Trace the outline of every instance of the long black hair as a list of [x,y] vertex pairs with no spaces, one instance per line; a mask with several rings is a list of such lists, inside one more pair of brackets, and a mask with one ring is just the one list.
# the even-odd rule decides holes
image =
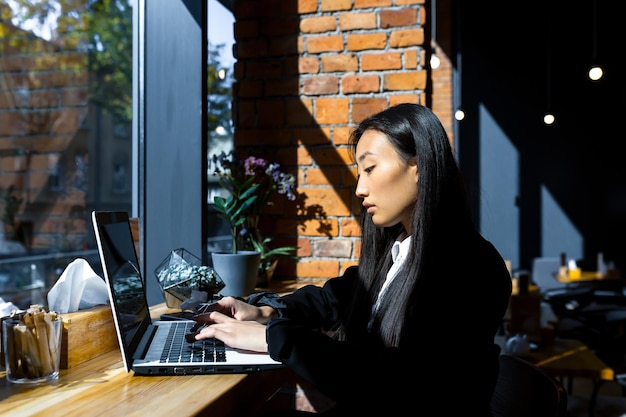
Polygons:
[[387,346],[396,346],[400,344],[405,321],[411,307],[418,300],[420,288],[426,278],[433,275],[426,272],[432,269],[431,265],[441,259],[446,251],[446,242],[473,227],[465,193],[463,181],[446,132],[438,118],[429,108],[416,104],[399,104],[367,118],[361,122],[351,134],[350,139],[351,150],[354,156],[359,141],[364,132],[375,129],[386,136],[402,160],[407,163],[412,159],[416,159],[418,171],[417,195],[411,219],[411,230],[404,231],[401,223],[390,227],[377,227],[372,221],[371,216],[365,210],[361,214],[362,242],[359,266],[360,293],[355,296],[342,332],[342,338],[350,338],[352,317],[374,303],[392,263],[390,250],[397,238],[404,232],[412,236],[408,257],[402,270],[386,291],[375,317],[373,331],[377,332],[382,343]]

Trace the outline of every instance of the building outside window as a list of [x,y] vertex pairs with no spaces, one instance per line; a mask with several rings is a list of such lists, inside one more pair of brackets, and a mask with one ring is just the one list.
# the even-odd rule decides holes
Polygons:
[[131,210],[130,156],[132,143],[129,136],[132,119],[132,4],[128,1],[110,2],[107,6],[88,0],[78,2],[7,0],[1,2],[0,37],[0,212],[2,223],[0,231],[0,297],[23,308],[32,303],[46,303],[44,296],[48,287],[54,283],[66,265],[76,257],[85,257],[96,269],[99,265],[89,214],[93,209],[112,209]]
[[[70,261],[78,257],[85,257],[97,272],[101,274],[90,217],[91,210],[124,210],[133,213],[133,174],[137,168],[133,159],[132,119],[133,41],[133,0],[119,0],[104,4],[91,0],[69,2],[62,0],[39,1],[23,0],[3,0],[0,6],[0,298],[24,308],[35,302],[45,304],[45,293]],[[218,148],[232,146],[232,125],[230,121],[230,86],[234,61],[232,55],[233,15],[217,0],[208,0],[209,25],[216,26],[209,32],[209,66],[214,66],[213,85],[207,86],[209,105],[210,152]]]

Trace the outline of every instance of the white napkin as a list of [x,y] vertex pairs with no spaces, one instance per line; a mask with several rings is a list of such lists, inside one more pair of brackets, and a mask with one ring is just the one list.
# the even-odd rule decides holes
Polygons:
[[102,278],[95,273],[87,261],[81,258],[77,258],[67,266],[55,284],[50,290],[48,294],[48,307],[50,311],[55,311],[59,313],[68,313],[92,307],[101,304],[108,304],[109,299],[106,284]]
[[20,310],[18,306],[9,301],[6,301],[1,298],[0,299],[0,317],[2,317],[9,316],[12,311],[15,310]]

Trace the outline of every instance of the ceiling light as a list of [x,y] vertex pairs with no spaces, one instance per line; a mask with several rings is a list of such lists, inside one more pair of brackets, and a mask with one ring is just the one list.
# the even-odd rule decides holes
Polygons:
[[431,20],[430,18],[431,28],[431,45],[432,47],[430,59],[430,65],[431,69],[438,69],[441,63],[440,59],[437,55],[436,28],[436,10],[437,6],[436,4],[436,0],[431,0],[431,8],[430,12]]
[[430,58],[430,65],[431,69],[436,69],[440,67],[441,62],[439,58],[436,54],[436,48],[433,48],[433,52]]
[[603,70],[597,63],[597,1],[593,0],[592,5],[592,58],[591,60],[592,64],[589,70],[588,75],[589,79],[593,81],[597,81],[601,79],[603,75]]
[[597,65],[593,65],[590,69],[588,73],[589,78],[593,81],[596,81],[602,78],[603,75],[603,71],[601,67]]
[[555,121],[555,115],[550,112],[549,112],[544,115],[543,120],[546,125],[552,125]]

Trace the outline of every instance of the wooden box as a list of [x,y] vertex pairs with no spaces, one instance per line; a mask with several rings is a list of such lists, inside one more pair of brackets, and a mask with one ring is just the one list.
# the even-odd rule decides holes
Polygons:
[[71,313],[61,314],[63,322],[62,347],[60,369],[66,369],[71,368],[88,360],[110,351],[119,347],[111,309],[109,305],[99,305],[91,308]]

